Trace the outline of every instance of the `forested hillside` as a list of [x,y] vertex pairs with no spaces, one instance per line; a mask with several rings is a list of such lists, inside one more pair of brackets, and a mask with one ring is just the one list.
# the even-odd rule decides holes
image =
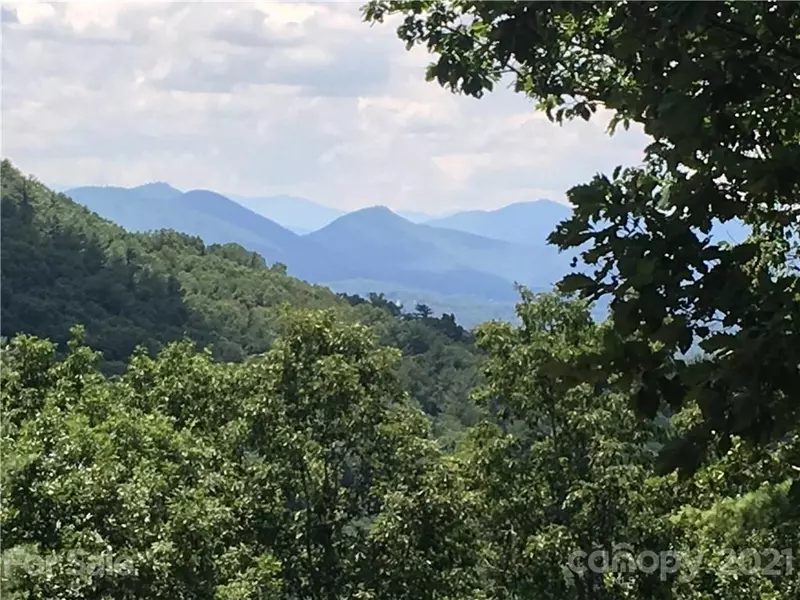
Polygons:
[[436,318],[425,305],[408,314],[381,295],[342,296],[287,276],[282,265],[271,265],[237,245],[204,246],[199,239],[169,231],[132,235],[22,175],[7,161],[3,163],[3,335],[2,387],[3,595],[12,598],[220,598],[486,598],[793,599],[800,594],[793,564],[800,538],[796,474],[800,445],[796,431],[771,444],[753,447],[738,437],[712,444],[704,463],[687,477],[660,470],[660,458],[696,426],[697,405],[668,418],[636,415],[638,393],[607,376],[587,375],[612,331],[613,322],[597,325],[584,301],[523,291],[517,310],[521,325],[490,323],[468,333],[449,314]]
[[770,448],[754,449],[738,440],[687,479],[656,473],[658,447],[691,423],[683,418],[671,424],[637,419],[626,395],[547,373],[552,360],[566,364],[600,344],[604,333],[580,302],[531,295],[519,306],[522,327],[498,324],[482,328],[477,338],[490,357],[478,396],[503,414],[499,422],[486,421],[470,431],[455,453],[448,454],[434,441],[423,413],[409,404],[394,367],[400,353],[376,346],[367,329],[322,311],[294,315],[268,353],[242,363],[219,363],[185,345],[168,345],[155,360],[139,352],[121,376],[107,380],[95,369],[98,359],[75,329],[67,356],[56,361],[54,344],[22,335],[3,348],[3,597],[99,599],[415,598],[734,599],[795,599],[800,592],[793,564],[800,535],[800,517],[791,484],[799,443],[796,435]]
[[63,348],[73,324],[84,324],[87,344],[104,354],[104,370],[119,373],[137,345],[156,351],[169,342],[188,338],[199,348],[209,347],[215,359],[236,362],[267,350],[278,335],[288,309],[327,307],[346,320],[368,322],[383,343],[403,350],[399,371],[427,412],[455,430],[477,418],[467,394],[476,381],[479,358],[470,335],[449,315],[405,313],[377,294],[371,300],[341,297],[327,289],[287,276],[283,264],[267,265],[262,257],[235,244],[205,246],[199,238],[164,230],[146,235],[130,233],[21,174],[7,161],[2,162],[2,336],[27,333],[52,340]]
[[411,222],[387,208],[377,206],[338,216],[325,226],[305,235],[299,235],[243,205],[213,191],[194,190],[183,193],[168,186],[156,184],[127,189],[109,186],[75,188],[65,192],[71,199],[130,231],[145,232],[169,229],[200,237],[206,244],[235,243],[262,256],[271,264],[278,262],[285,264],[290,275],[345,293],[368,294],[375,291],[391,294],[395,300],[412,296],[419,302],[435,306],[439,312],[454,313],[470,327],[490,318],[499,311],[485,308],[489,304],[500,305],[500,314],[513,315],[516,282],[547,290],[569,269],[570,256],[547,246],[542,232],[526,246],[454,230]]
[[[602,105],[621,123],[641,122],[655,139],[644,164],[598,177],[569,191],[575,213],[550,236],[552,244],[581,254],[591,270],[566,276],[551,294],[520,290],[516,323],[488,322],[468,333],[450,315],[434,316],[426,305],[407,313],[382,295],[342,296],[297,280],[238,246],[211,246],[177,233],[130,234],[21,175],[6,161],[2,169],[2,307],[3,313],[1,447],[2,596],[18,600],[200,599],[205,600],[797,600],[800,596],[800,318],[800,109],[800,4],[775,2],[529,3],[374,0],[364,9],[367,22],[402,15],[398,36],[408,45],[425,44],[437,60],[427,75],[445,86],[480,98],[507,74],[554,119],[586,118]],[[753,233],[740,244],[723,243],[709,236],[714,223],[737,219]],[[610,298],[609,319],[592,319],[590,301]],[[688,359],[686,352],[696,342],[703,352]]]

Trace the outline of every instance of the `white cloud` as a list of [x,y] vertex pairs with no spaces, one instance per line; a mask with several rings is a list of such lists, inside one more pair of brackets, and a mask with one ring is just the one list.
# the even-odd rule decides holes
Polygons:
[[439,168],[449,179],[452,184],[453,189],[463,189],[469,182],[476,170],[491,166],[493,162],[492,154],[488,153],[468,154],[452,154],[440,156],[434,156],[433,161]]
[[495,206],[539,196],[562,200],[567,189],[601,171],[638,161],[646,138],[636,130],[610,138],[603,132],[608,118],[559,126],[549,123],[526,99],[503,88],[479,100],[454,95],[424,80],[425,51],[406,52],[390,24],[371,26],[360,22],[359,3],[173,3],[107,2],[62,3],[4,2],[2,153],[42,180],[63,185],[98,183],[130,185],[161,179],[183,188],[203,187],[239,194],[290,193],[347,209],[381,203],[400,209],[446,210]]

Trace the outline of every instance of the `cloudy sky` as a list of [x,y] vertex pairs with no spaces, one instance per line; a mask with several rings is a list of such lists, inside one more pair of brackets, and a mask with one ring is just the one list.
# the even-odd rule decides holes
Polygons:
[[241,195],[295,194],[347,210],[381,203],[397,209],[418,209],[433,213],[457,209],[488,208],[541,197],[563,200],[565,190],[599,172],[638,162],[647,139],[640,131],[620,132],[610,139],[604,132],[607,119],[558,126],[548,122],[528,101],[504,88],[480,100],[456,96],[424,80],[425,51],[406,52],[391,23],[372,27],[360,21],[360,2],[175,3],[94,1],[69,3],[3,2],[2,42],[2,154],[44,182],[59,185],[110,184],[129,186],[160,179],[183,189],[204,188]]

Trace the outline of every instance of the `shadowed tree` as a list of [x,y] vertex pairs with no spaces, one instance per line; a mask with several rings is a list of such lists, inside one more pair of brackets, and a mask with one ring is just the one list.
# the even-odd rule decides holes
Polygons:
[[[641,414],[653,416],[660,406],[698,406],[703,416],[666,457],[668,467],[696,468],[709,444],[730,442],[732,434],[760,444],[780,438],[798,424],[800,376],[800,286],[798,253],[800,236],[800,41],[800,4],[792,2],[486,2],[471,0],[374,0],[363,7],[366,20],[375,23],[390,15],[403,17],[396,33],[408,46],[423,45],[435,56],[426,77],[453,91],[479,97],[509,77],[517,91],[536,101],[552,120],[591,119],[599,106],[612,111],[611,129],[639,122],[654,142],[646,148],[644,165],[599,176],[567,192],[575,211],[549,238],[564,250],[580,248],[590,274],[571,274],[562,281],[562,289],[578,291],[587,298],[610,297],[614,328],[599,359],[608,372],[622,371],[625,386],[634,383],[641,389],[635,400]],[[711,241],[712,226],[734,220],[743,223],[753,235],[737,245]],[[673,357],[688,350],[698,341],[707,359],[690,363]]]

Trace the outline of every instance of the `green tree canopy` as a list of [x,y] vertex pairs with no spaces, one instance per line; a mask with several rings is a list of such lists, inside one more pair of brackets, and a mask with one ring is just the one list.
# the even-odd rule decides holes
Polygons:
[[[800,42],[800,5],[792,2],[487,2],[468,0],[373,0],[364,7],[365,20],[377,22],[392,14],[402,17],[397,35],[409,46],[424,45],[436,58],[426,76],[451,90],[479,97],[507,78],[558,123],[577,117],[589,120],[599,107],[612,111],[611,132],[619,124],[640,123],[652,139],[643,164],[597,177],[568,191],[575,213],[550,236],[563,249],[587,246],[581,257],[594,269],[589,276],[569,276],[562,284],[564,290],[578,290],[587,297],[610,296],[615,329],[598,361],[641,386],[639,407],[652,416],[661,405],[699,405],[702,414],[675,459],[684,466],[696,465],[709,443],[737,434],[757,443],[778,439],[798,423],[800,378],[800,286],[798,252],[800,245]],[[715,222],[742,221],[753,233],[745,242],[732,245],[712,242],[709,234]],[[689,363],[672,357],[687,350],[698,340],[708,359]]]
[[241,364],[220,364],[186,344],[169,344],[155,359],[138,352],[123,375],[109,381],[96,370],[97,354],[83,345],[81,329],[76,329],[66,358],[56,361],[54,343],[20,335],[3,347],[2,380],[3,595],[22,598],[215,598],[233,600],[264,598],[433,598],[443,594],[454,597],[470,585],[471,535],[459,490],[422,413],[409,405],[390,364],[399,358],[397,350],[377,348],[366,327],[341,323],[328,311],[292,316],[285,334],[266,355]]
[[215,360],[238,362],[267,351],[284,328],[290,308],[331,309],[347,321],[367,323],[378,334],[382,344],[401,348],[404,355],[397,368],[407,387],[413,381],[412,398],[438,419],[437,432],[454,436],[475,420],[474,405],[468,401],[470,387],[475,383],[480,358],[468,333],[449,315],[420,321],[408,319],[399,306],[377,293],[369,300],[355,296],[338,296],[330,290],[287,276],[280,263],[268,267],[263,257],[235,244],[205,245],[201,239],[169,230],[146,233],[130,233],[19,172],[8,160],[2,160],[2,279],[0,286],[3,337],[25,333],[55,341],[59,352],[64,352],[72,325],[83,324],[88,345],[102,353],[101,369],[108,373],[122,373],[134,348],[142,344],[152,355],[172,341],[189,339],[199,347],[209,347]]

